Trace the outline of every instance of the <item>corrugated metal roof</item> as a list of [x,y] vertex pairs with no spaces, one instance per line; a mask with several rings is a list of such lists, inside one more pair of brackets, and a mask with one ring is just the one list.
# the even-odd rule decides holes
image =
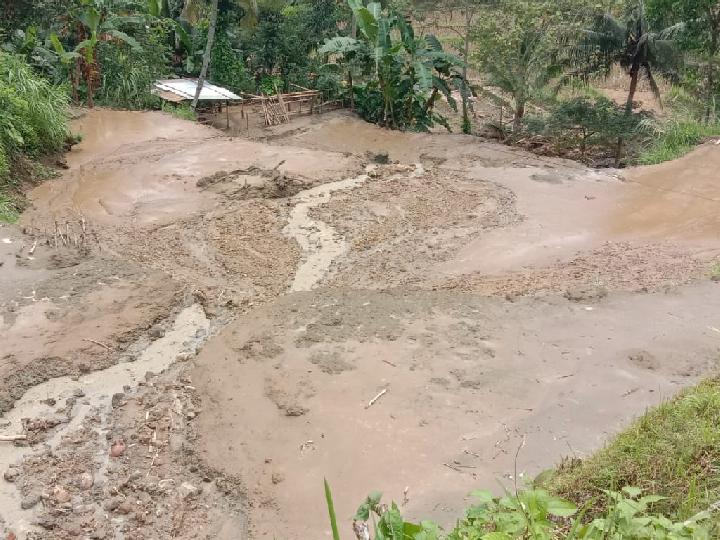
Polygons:
[[[171,79],[156,81],[154,85],[156,92],[162,97],[164,92],[169,92],[179,97],[183,100],[190,100],[194,98],[197,85],[197,79]],[[227,89],[211,84],[206,81],[203,85],[199,99],[200,101],[211,100],[239,100],[241,98]]]

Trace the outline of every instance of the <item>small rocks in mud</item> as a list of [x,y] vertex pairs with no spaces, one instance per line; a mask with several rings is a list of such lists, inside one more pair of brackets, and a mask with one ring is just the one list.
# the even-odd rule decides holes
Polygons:
[[308,409],[304,407],[296,405],[291,406],[287,406],[284,411],[286,416],[291,417],[297,417],[305,415],[308,411]]
[[11,466],[9,469],[4,472],[3,477],[5,481],[12,483],[16,481],[20,474],[20,470],[18,468]]
[[579,286],[568,288],[563,295],[570,301],[577,302],[600,299],[606,297],[608,293],[607,289],[601,286],[593,286],[581,285]]
[[185,499],[190,497],[194,497],[200,493],[200,489],[188,482],[183,482],[178,489],[178,492],[181,498]]
[[641,368],[653,371],[658,369],[660,365],[659,361],[650,353],[641,349],[640,351],[635,351],[629,354],[628,358],[632,363]]
[[121,439],[120,439],[113,442],[110,449],[110,457],[118,457],[122,456],[125,452],[126,447],[125,442]]
[[272,474],[271,479],[272,483],[276,485],[282,483],[285,479],[284,475],[281,473],[276,472]]

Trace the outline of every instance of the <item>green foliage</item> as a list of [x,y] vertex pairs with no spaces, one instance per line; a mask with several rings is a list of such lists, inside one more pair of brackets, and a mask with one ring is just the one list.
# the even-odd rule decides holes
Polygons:
[[195,112],[190,105],[182,103],[178,104],[172,104],[167,102],[163,102],[161,106],[161,110],[176,117],[184,120],[193,121],[197,119]]
[[705,124],[698,120],[691,118],[671,118],[666,120],[657,122],[653,125],[653,134],[648,147],[643,150],[638,159],[639,163],[645,165],[655,164],[679,158],[689,152],[705,139],[712,137],[720,137],[720,123]]
[[[668,539],[679,540],[709,540],[717,530],[711,511],[700,512],[689,519],[677,522],[653,511],[654,506],[664,499],[659,496],[643,496],[640,488],[626,487],[619,492],[607,490],[601,495],[607,507],[603,515],[587,520],[585,510],[579,511],[575,505],[542,489],[534,488],[496,498],[488,491],[477,491],[472,494],[477,503],[468,509],[464,518],[460,520],[452,530],[446,533],[435,523],[428,521],[417,523],[405,521],[397,505],[393,503],[389,506],[380,503],[381,494],[376,492],[370,495],[360,507],[355,517],[354,528],[358,538],[366,537],[376,540],[634,540]],[[372,518],[374,525],[372,535],[367,522]],[[328,497],[328,508],[332,510],[332,498]],[[333,526],[333,537],[337,540],[337,529]],[[326,482],[326,497],[329,492]]]
[[371,59],[374,65],[373,73],[365,83],[353,89],[357,111],[364,119],[390,128],[427,131],[437,123],[449,127],[445,118],[434,112],[434,104],[442,95],[455,110],[456,106],[451,87],[464,87],[464,80],[456,68],[461,62],[450,54],[444,52],[439,41],[431,33],[417,38],[411,24],[395,12],[383,11],[379,3],[371,2],[366,6],[359,0],[348,0],[363,39],[344,38],[328,40],[321,50],[323,54],[334,55],[342,61],[349,63],[358,58]]
[[720,473],[715,465],[720,462],[720,378],[705,380],[697,386],[683,392],[671,400],[649,411],[591,458],[562,469],[550,485],[552,490],[574,501],[587,501],[599,496],[605,489],[616,489],[628,485],[638,486],[647,492],[665,496],[654,508],[678,519],[684,519],[707,508],[720,498]]
[[10,192],[16,189],[20,181],[16,173],[17,164],[24,156],[33,157],[62,150],[67,134],[67,111],[68,99],[65,90],[52,85],[34,72],[21,56],[0,52],[0,219],[7,220],[13,217],[17,209]]
[[578,97],[561,102],[553,108],[545,124],[543,132],[553,138],[558,145],[566,147],[579,147],[583,160],[590,146],[607,150],[615,147],[618,138],[631,139],[635,137],[641,132],[644,125],[643,120],[644,116],[639,114],[626,114],[624,109],[605,97],[597,97],[593,99],[585,97]]
[[324,480],[324,486],[326,502],[327,506],[332,530],[333,540],[340,540],[337,522],[337,517],[335,512],[333,500],[331,490],[329,484],[325,478]]
[[137,38],[140,46],[136,48],[119,45],[113,42],[102,42],[98,44],[97,51],[98,63],[103,66],[102,76],[96,98],[104,105],[132,109],[154,108],[158,106],[160,100],[150,92],[154,81],[167,75],[168,51],[164,41],[166,37],[166,31],[163,27],[157,26],[138,33]]
[[229,89],[234,92],[255,92],[255,87],[254,82],[248,73],[242,58],[242,52],[234,48],[232,42],[231,37],[225,28],[227,23],[220,21],[219,28],[212,51],[210,77],[213,83],[220,85]]
[[514,112],[513,131],[519,131],[528,104],[544,102],[553,95],[552,81],[560,82],[563,72],[562,53],[569,37],[575,29],[568,21],[573,20],[566,6],[562,3],[527,0],[503,0],[480,18],[471,36],[475,50],[470,56],[487,79],[482,91],[487,97],[507,107]]

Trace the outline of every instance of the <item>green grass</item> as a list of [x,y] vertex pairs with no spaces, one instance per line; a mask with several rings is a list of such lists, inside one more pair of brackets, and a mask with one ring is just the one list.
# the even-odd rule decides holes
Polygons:
[[197,118],[195,113],[189,104],[182,103],[176,105],[163,102],[161,109],[165,112],[170,114],[178,118],[191,121],[195,121]]
[[649,411],[620,434],[604,448],[586,460],[563,467],[551,482],[550,488],[559,495],[582,504],[610,489],[616,490],[625,486],[637,486],[645,492],[667,497],[653,508],[678,519],[685,519],[720,500],[720,376],[704,381],[697,386],[681,393],[671,400]]
[[645,165],[657,164],[679,158],[691,151],[704,139],[709,137],[720,136],[720,123],[706,125],[693,120],[681,119],[672,119],[663,123],[656,131],[649,146],[642,150],[638,158],[639,163]]
[[11,198],[6,195],[0,191],[0,222],[12,223],[16,221],[18,214],[15,206]]

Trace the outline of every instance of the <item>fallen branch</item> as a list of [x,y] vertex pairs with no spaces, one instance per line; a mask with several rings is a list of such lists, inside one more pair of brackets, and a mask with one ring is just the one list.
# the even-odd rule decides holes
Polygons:
[[26,440],[27,436],[23,434],[24,435],[0,435],[0,442],[12,442]]
[[104,348],[107,350],[111,351],[112,349],[111,347],[101,342],[88,338],[83,338],[83,341],[86,341],[95,344]]
[[378,401],[381,397],[387,393],[388,389],[389,388],[385,388],[369,401],[365,408],[368,409]]
[[382,361],[387,364],[393,367],[397,367],[397,365],[392,362],[391,362],[387,360],[383,359]]

